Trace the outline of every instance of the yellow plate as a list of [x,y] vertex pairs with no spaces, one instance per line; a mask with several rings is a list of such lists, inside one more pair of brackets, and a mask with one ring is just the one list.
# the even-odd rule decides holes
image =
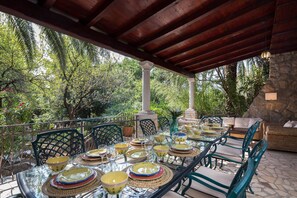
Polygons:
[[218,133],[216,131],[212,130],[203,130],[203,133]]
[[86,156],[91,157],[99,157],[105,154],[106,154],[107,150],[108,149],[102,148],[98,149],[96,149],[88,151],[86,154]]
[[87,179],[94,174],[94,171],[92,169],[83,167],[78,167],[80,168],[72,168],[68,170],[64,171],[57,176],[57,181],[61,183],[70,183],[68,184],[77,183],[83,181]]
[[147,154],[144,149],[133,149],[135,150],[128,151],[126,155],[131,158],[135,159],[139,159],[147,157]]
[[180,150],[187,151],[193,149],[193,147],[189,145],[185,144],[176,144],[172,145],[172,148],[176,150]]
[[145,141],[145,139],[143,138],[135,138],[137,139],[133,139],[132,142],[134,143],[141,144],[139,143],[144,143]]
[[159,172],[160,170],[160,166],[154,163],[148,162],[140,162],[142,163],[138,163],[132,166],[130,170],[132,173],[138,176],[150,176],[155,174]]

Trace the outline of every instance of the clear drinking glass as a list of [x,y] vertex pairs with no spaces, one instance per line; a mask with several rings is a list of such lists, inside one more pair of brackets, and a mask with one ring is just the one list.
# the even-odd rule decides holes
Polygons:
[[115,160],[116,162],[117,156],[117,152],[114,147],[114,145],[108,147],[107,157],[109,161],[110,165],[110,169],[111,171],[115,171],[116,165]]

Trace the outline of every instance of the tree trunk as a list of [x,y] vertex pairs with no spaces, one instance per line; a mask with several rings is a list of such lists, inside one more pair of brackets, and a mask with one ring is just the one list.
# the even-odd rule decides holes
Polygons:
[[237,89],[236,91],[237,69],[237,63],[233,63],[225,66],[226,85],[227,85],[225,90],[227,95],[227,103],[226,110],[228,114],[228,115],[232,115],[236,114],[236,99],[237,101],[236,93]]

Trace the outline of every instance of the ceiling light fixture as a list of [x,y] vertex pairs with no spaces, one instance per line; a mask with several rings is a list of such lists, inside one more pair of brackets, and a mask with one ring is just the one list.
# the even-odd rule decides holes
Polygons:
[[270,59],[271,55],[271,54],[267,49],[265,52],[264,50],[261,54],[261,58],[264,59]]

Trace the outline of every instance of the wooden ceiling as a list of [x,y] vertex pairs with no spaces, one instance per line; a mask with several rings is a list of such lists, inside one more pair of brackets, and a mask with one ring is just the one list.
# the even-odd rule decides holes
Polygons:
[[0,11],[17,16],[91,43],[140,60],[148,60],[163,68],[191,77],[196,73],[252,57],[260,55],[262,51],[269,49],[272,54],[297,50],[297,0],[291,0],[29,0],[0,0]]

